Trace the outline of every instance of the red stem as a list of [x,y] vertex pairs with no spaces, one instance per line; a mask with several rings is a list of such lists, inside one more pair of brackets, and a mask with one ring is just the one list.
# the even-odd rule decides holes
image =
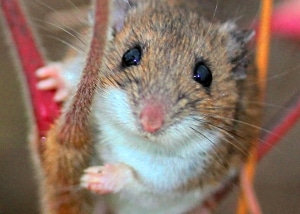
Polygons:
[[258,160],[262,159],[284,136],[295,124],[300,118],[300,98],[298,98],[297,102],[286,115],[284,115],[280,121],[276,123],[275,127],[274,127],[268,135],[264,138],[263,143],[259,145],[258,152]]
[[0,4],[1,9],[6,21],[7,27],[10,32],[11,40],[18,56],[17,58],[19,59],[29,91],[33,108],[33,111],[35,118],[40,137],[44,136],[49,129],[54,120],[58,117],[59,113],[59,108],[58,104],[53,101],[54,91],[41,91],[36,88],[37,82],[38,80],[35,76],[35,71],[44,65],[44,60],[39,50],[35,39],[32,30],[27,22],[25,14],[22,10],[21,3],[17,0],[0,0]]

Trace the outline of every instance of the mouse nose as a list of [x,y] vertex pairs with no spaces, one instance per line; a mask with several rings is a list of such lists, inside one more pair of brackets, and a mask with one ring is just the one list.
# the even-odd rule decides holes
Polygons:
[[153,133],[159,130],[162,126],[164,122],[164,111],[161,105],[155,104],[149,104],[145,106],[141,112],[140,117],[140,122],[142,127],[144,131],[151,133]]

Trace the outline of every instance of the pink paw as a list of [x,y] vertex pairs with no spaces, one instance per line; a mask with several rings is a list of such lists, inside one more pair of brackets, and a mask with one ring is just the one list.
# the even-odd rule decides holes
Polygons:
[[64,78],[62,75],[62,69],[63,71],[62,64],[60,63],[51,63],[41,68],[39,68],[36,72],[36,76],[40,79],[37,85],[37,88],[41,90],[56,90],[55,97],[54,95],[54,100],[57,102],[61,102],[65,101],[69,94],[69,91]]
[[101,194],[115,193],[119,191],[129,182],[132,177],[132,173],[131,169],[127,166],[123,164],[107,164],[103,166],[95,166],[87,168],[84,172],[84,174],[81,178],[81,186],[91,191],[96,193]]

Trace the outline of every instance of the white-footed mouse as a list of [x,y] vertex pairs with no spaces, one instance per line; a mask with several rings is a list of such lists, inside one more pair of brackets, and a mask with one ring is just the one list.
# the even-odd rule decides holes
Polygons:
[[[81,186],[102,196],[99,200],[105,200],[108,207],[113,213],[136,214],[162,214],[191,213],[209,197],[226,183],[237,171],[247,156],[253,140],[257,136],[260,111],[254,103],[258,96],[256,73],[247,44],[255,34],[249,30],[239,30],[233,22],[220,22],[205,16],[202,11],[192,12],[190,8],[196,1],[130,1],[114,0],[115,8],[111,25],[111,38],[107,45],[102,66],[98,71],[107,78],[101,79],[93,104],[91,124],[94,131],[95,153],[90,167],[83,172]],[[60,101],[73,94],[86,60],[84,54],[78,54],[59,66],[51,64],[37,71],[37,75],[42,79],[38,85],[40,89],[58,88],[56,100]],[[64,77],[69,76],[65,83],[55,76],[60,75],[61,69]],[[67,91],[58,85],[69,85]]]

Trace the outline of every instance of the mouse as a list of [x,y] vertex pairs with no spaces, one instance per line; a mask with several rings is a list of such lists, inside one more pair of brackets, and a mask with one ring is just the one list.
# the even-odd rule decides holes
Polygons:
[[[93,134],[94,150],[89,167],[82,172],[80,187],[86,189],[95,197],[94,213],[98,213],[96,204],[105,204],[105,212],[121,214],[168,214],[197,213],[207,199],[223,187],[239,170],[247,158],[254,141],[258,134],[262,110],[257,105],[260,92],[258,85],[257,73],[253,60],[251,42],[255,34],[252,29],[240,29],[234,22],[219,20],[200,10],[204,1],[199,1],[197,10],[193,9],[195,1],[156,0],[152,1],[136,0],[131,1],[114,0],[111,25],[103,59],[103,66],[98,68],[103,78],[99,78],[99,85],[93,100],[90,123]],[[64,103],[66,109],[69,98],[74,95],[87,59],[84,53],[73,54],[60,62],[51,63],[37,70],[36,75],[40,80],[37,86],[40,90],[56,89],[55,101]]]

